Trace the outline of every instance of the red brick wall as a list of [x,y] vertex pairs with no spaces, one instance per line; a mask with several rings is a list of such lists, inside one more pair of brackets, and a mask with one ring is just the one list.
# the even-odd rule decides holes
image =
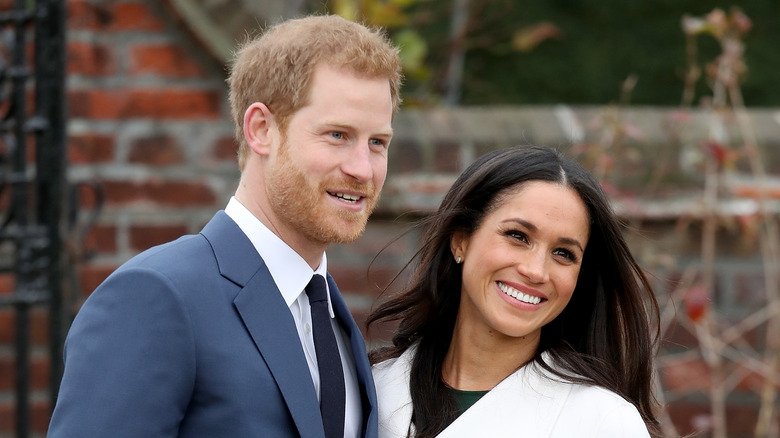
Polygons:
[[[216,210],[224,206],[237,181],[232,127],[228,121],[224,80],[215,67],[197,56],[190,55],[194,46],[156,1],[67,0],[67,91],[69,180],[96,183],[104,190],[105,203],[95,227],[86,235],[83,250],[91,256],[78,266],[77,276],[82,290],[75,307],[118,265],[140,251],[184,234],[197,232]],[[34,310],[31,316],[31,418],[33,432],[45,435],[51,408],[48,403],[49,367],[48,348],[48,322],[44,310]],[[13,310],[3,307],[0,311],[0,436],[10,436],[15,429],[13,396],[15,377],[13,347],[15,329]],[[94,207],[95,195],[83,187],[80,198],[83,209],[80,221],[85,223],[88,210]],[[0,294],[13,291],[13,276],[3,275],[0,279]]]
[[[156,0],[68,0],[68,148],[70,181],[96,182],[104,191],[105,202],[95,227],[87,234],[76,271],[82,293],[75,307],[115,268],[138,252],[186,233],[197,233],[217,209],[224,207],[238,180],[232,124],[229,120],[223,72],[195,51],[197,45]],[[351,245],[334,245],[328,252],[330,269],[360,323],[379,293],[414,252],[419,236],[413,231],[387,246],[412,220],[434,207],[457,173],[475,157],[489,149],[520,143],[536,143],[556,146],[568,144],[551,108],[475,108],[450,110],[405,111],[397,116],[390,162],[390,174],[381,203],[364,236]],[[673,255],[675,262],[658,271],[659,291],[670,289],[668,278],[679,277],[686,265],[696,263],[699,246],[696,227],[680,230],[676,218],[695,211],[695,198],[680,214],[669,200],[638,203],[644,214],[627,202],[620,210],[633,220],[638,232],[631,235],[632,246],[648,261],[647,255]],[[756,243],[739,249],[732,243],[740,237],[725,230],[719,243],[725,250],[719,257],[718,294],[743,298],[727,301],[737,310],[760,303],[761,267]],[[709,383],[700,359],[669,367],[661,376],[673,399],[672,417],[685,433],[707,408],[700,395]],[[33,344],[32,375],[34,431],[44,435],[50,411],[47,400],[48,371],[46,314],[36,310],[32,316]],[[13,312],[0,309],[0,437],[13,431]],[[765,163],[771,172],[780,173],[780,154],[771,110],[754,112],[758,125],[770,127],[758,136],[769,152]],[[637,109],[636,122],[647,124],[649,149],[666,140],[657,132],[666,110]],[[731,404],[730,411],[747,420],[733,424],[734,437],[744,434],[756,413],[754,400],[746,396]],[[97,198],[86,187],[81,192],[82,223]],[[681,349],[694,345],[693,338],[683,328],[672,332]],[[1,275],[0,294],[13,291],[13,277]],[[381,328],[368,335],[371,344],[387,339]],[[599,111],[598,107],[577,110],[586,121]],[[684,161],[678,151],[667,158],[674,168]],[[690,193],[680,193],[671,200],[685,200]],[[744,394],[749,394],[750,381],[746,381]]]

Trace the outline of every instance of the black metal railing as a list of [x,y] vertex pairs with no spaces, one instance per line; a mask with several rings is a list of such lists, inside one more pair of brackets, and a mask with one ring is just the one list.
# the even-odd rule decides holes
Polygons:
[[50,393],[52,407],[55,401],[62,374],[62,346],[68,320],[63,302],[64,240],[66,194],[66,136],[64,83],[65,71],[65,0],[15,0],[9,9],[0,11],[0,210],[0,273],[13,277],[14,291],[0,295],[0,307],[13,307],[15,320],[16,428],[18,438],[30,435],[30,315],[34,307],[45,307],[49,321]]

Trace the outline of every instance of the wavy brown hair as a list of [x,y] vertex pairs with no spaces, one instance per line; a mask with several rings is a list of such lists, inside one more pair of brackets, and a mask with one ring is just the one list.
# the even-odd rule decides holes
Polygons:
[[[653,359],[658,333],[658,305],[647,278],[627,247],[620,224],[599,184],[585,169],[553,149],[535,146],[519,146],[489,153],[479,158],[463,172],[448,191],[437,211],[419,224],[424,230],[421,248],[406,267],[413,270],[407,287],[378,305],[366,319],[369,326],[381,321],[399,322],[390,345],[371,352],[372,363],[399,356],[414,343],[418,345],[411,369],[410,388],[416,437],[435,437],[456,417],[455,401],[442,379],[442,365],[450,344],[460,303],[461,267],[452,258],[449,238],[459,231],[469,236],[478,229],[486,215],[499,206],[507,195],[529,181],[544,181],[562,184],[574,190],[586,205],[590,220],[590,237],[583,258],[577,284],[569,304],[558,317],[542,328],[540,344],[533,360],[538,365],[567,381],[603,387],[616,393],[635,405],[652,434],[660,434],[655,415],[656,402],[652,392]],[[555,366],[544,361],[542,352],[547,352]]]

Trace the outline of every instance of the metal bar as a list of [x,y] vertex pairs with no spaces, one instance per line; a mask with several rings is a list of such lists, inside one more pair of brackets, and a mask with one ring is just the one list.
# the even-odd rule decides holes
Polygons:
[[29,355],[29,311],[30,305],[19,301],[16,305],[15,323],[16,329],[15,344],[16,352],[16,381],[15,385],[16,393],[16,404],[17,438],[26,438],[29,433],[29,370],[30,364]]
[[[14,272],[16,287],[14,293],[0,295],[0,307],[13,306],[15,310],[15,352],[16,438],[25,438],[31,434],[30,409],[30,312],[36,306],[46,305],[49,314],[51,407],[55,404],[63,369],[62,350],[66,328],[63,293],[64,261],[65,201],[66,133],[65,100],[65,0],[14,0],[12,10],[0,12],[0,26],[14,30],[9,44],[10,52],[8,62],[3,63],[0,79],[8,90],[9,114],[0,121],[0,132],[6,135],[7,147],[0,163],[0,189],[9,191],[8,208],[0,227],[0,242],[10,243],[16,253],[0,264],[0,272]],[[34,91],[34,115],[28,114],[27,97]],[[28,147],[34,147],[35,158],[34,169],[28,159]],[[34,60],[27,59],[29,43],[34,44]]]
[[[39,191],[38,204],[39,222],[48,228],[48,244],[43,255],[50,263],[46,271],[49,296],[50,387],[51,407],[56,403],[60,383],[64,369],[62,358],[66,325],[63,283],[64,246],[62,237],[64,233],[65,191],[66,141],[65,90],[66,51],[65,12],[64,0],[41,0],[37,2],[36,43],[36,71],[44,73],[36,75],[36,118],[47,121],[48,129],[40,129],[36,135],[38,146],[37,162]],[[43,123],[36,123],[42,128]]]
[[[13,47],[10,79],[12,83],[12,102],[14,113],[13,137],[14,141],[12,165],[15,172],[24,173],[27,159],[27,134],[24,129],[23,119],[27,113],[26,104],[26,83],[28,75],[26,71],[27,66],[25,54],[26,50],[26,27],[24,21],[18,20],[14,22],[14,43]],[[16,380],[15,384],[16,396],[16,424],[17,438],[26,438],[29,434],[29,305],[18,301],[15,305],[15,320]],[[11,199],[12,214],[17,226],[24,228],[28,225],[27,198],[27,186],[17,184],[12,186]],[[32,254],[23,244],[18,247],[17,262],[19,271],[28,262],[24,259]],[[27,9],[26,0],[15,0],[14,5],[16,14],[20,14]],[[16,283],[18,289],[23,289],[27,279],[23,273],[19,272]]]

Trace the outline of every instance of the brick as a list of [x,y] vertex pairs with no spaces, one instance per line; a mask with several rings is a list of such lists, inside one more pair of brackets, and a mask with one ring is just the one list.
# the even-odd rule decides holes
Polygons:
[[114,17],[113,9],[110,4],[93,4],[87,1],[81,0],[69,0],[66,5],[67,15],[67,28],[73,30],[103,30],[109,27],[113,23]]
[[9,391],[13,389],[15,380],[15,370],[14,357],[8,356],[0,356],[0,391]]
[[418,141],[410,138],[399,138],[393,140],[391,144],[389,155],[388,171],[390,175],[399,174],[403,174],[417,172],[424,170],[424,163],[420,145]]
[[329,264],[328,270],[334,278],[339,286],[339,289],[345,293],[351,293],[364,296],[373,297],[377,297],[397,273],[397,269],[382,267],[373,267],[367,273],[367,266],[358,266],[338,264]]
[[200,182],[187,182],[165,181],[151,181],[146,186],[151,199],[157,203],[172,206],[212,206],[216,201],[216,197],[210,188],[206,185]]
[[118,250],[117,239],[117,227],[113,225],[98,225],[91,228],[87,234],[84,243],[84,250],[88,253],[96,252],[99,253],[114,253]]
[[180,47],[172,45],[135,45],[130,51],[131,66],[130,71],[130,75],[154,75],[166,77],[204,77],[204,72],[198,63],[193,60],[192,56]]
[[[709,404],[705,402],[697,403],[690,401],[680,401],[667,405],[668,412],[680,436],[711,436],[711,412]],[[758,408],[751,405],[741,405],[734,402],[727,403],[725,418],[727,429],[727,436],[731,438],[743,438],[753,437],[754,429],[756,425]]]
[[418,243],[415,239],[418,235],[412,232],[406,233],[408,224],[378,219],[372,219],[367,225],[365,232],[354,242],[345,248],[352,254],[363,257],[367,265],[375,256],[379,260],[391,262],[400,259],[399,266],[406,262],[416,248]]
[[100,265],[91,263],[87,263],[82,266],[79,273],[81,285],[81,289],[84,294],[84,298],[92,293],[118,266],[114,265]]
[[156,179],[143,182],[107,181],[103,183],[106,191],[106,203],[111,204],[122,204],[138,202],[149,202],[157,204],[172,206],[211,206],[216,201],[216,197],[209,187],[200,182],[184,182]]
[[[737,368],[744,373],[744,376],[736,386],[736,391],[747,393],[753,393],[760,394],[767,380],[762,374],[748,369],[741,364],[737,364]],[[775,393],[780,392],[780,381],[775,381]]]
[[698,391],[707,392],[710,387],[710,369],[702,360],[681,360],[676,362],[667,362],[665,366],[660,369],[661,378],[667,391],[678,393],[684,393]]
[[132,163],[137,163],[158,166],[162,166],[182,163],[184,160],[184,153],[176,143],[176,139],[168,136],[156,136],[136,139],[132,143],[128,159]]
[[88,133],[86,134],[70,135],[68,141],[68,161],[73,164],[84,164],[103,163],[113,161],[115,156],[115,137],[111,135]]
[[[10,190],[4,190],[0,191],[0,211],[4,212],[8,211],[7,209],[9,208],[10,204],[11,195]],[[0,150],[0,155],[4,156],[8,156],[4,154],[3,154],[2,150]]]
[[172,119],[217,119],[220,115],[220,96],[218,92],[198,90],[139,89],[134,90],[84,90],[72,91],[68,93],[68,102],[70,117],[75,118],[91,118],[105,120],[133,118]]
[[148,226],[134,226],[129,229],[130,239],[130,246],[132,250],[142,251],[153,246],[171,241],[187,233],[187,229],[186,225],[152,225]]
[[237,142],[233,136],[223,137],[216,141],[212,149],[212,156],[216,159],[222,161],[233,161],[237,162],[238,150],[239,147]]
[[[37,434],[45,435],[47,431],[52,411],[52,408],[47,400],[34,400],[29,407],[29,413],[30,427],[31,431]],[[15,407],[12,400],[7,402],[0,402],[0,436],[6,436],[6,433],[10,435],[16,428],[16,421]]]
[[692,436],[698,432],[702,432],[701,428],[706,424],[709,412],[709,405],[702,403],[694,403],[678,402],[667,406],[667,410],[674,426],[681,436]]
[[5,308],[0,308],[0,344],[7,344],[13,342],[15,330],[14,325],[13,310],[7,307]]
[[180,91],[158,90],[138,91],[132,95],[132,104],[128,111],[130,116],[146,116],[156,118],[188,119],[205,118],[217,119],[220,115],[220,101],[221,97],[218,92],[191,90]]
[[766,199],[780,199],[780,186],[770,186],[762,187],[757,185],[746,185],[734,188],[733,193],[739,197],[758,199],[762,197]]
[[[674,352],[679,352],[698,347],[699,341],[695,334],[694,334],[676,320],[673,320],[664,334],[662,344],[662,348],[667,351]],[[681,315],[677,317],[685,317]],[[679,310],[681,313],[683,310]]]
[[93,214],[95,209],[101,208],[100,202],[104,202],[102,200],[104,190],[102,185],[99,181],[93,180],[85,180],[78,183],[77,190],[77,204],[81,212],[87,214],[85,213]]
[[30,340],[33,345],[40,346],[45,346],[49,344],[49,321],[48,314],[45,310],[38,308],[31,310],[29,314],[29,330]]
[[115,21],[112,30],[123,31],[162,31],[165,27],[164,23],[142,2],[119,2],[114,5]]
[[13,293],[15,286],[15,276],[10,273],[4,273],[0,275],[0,294],[9,293]]
[[[29,323],[28,326],[30,342],[34,345],[47,345],[49,340],[49,336],[48,317],[45,311],[41,309],[34,308],[28,312]],[[14,342],[16,334],[16,312],[11,308],[0,309],[0,344]]]
[[[49,384],[50,363],[48,358],[43,356],[34,356],[29,359],[28,381],[31,388],[37,390],[44,390],[48,388]],[[0,359],[0,391],[10,391],[14,389],[16,378],[16,364],[14,356],[2,356]]]
[[67,25],[69,29],[101,31],[160,31],[164,29],[164,23],[149,10],[146,5],[136,2],[119,2],[93,3],[81,0],[68,0],[67,5]]
[[45,434],[48,429],[53,409],[48,400],[39,400],[32,403],[30,414],[30,422],[32,431],[33,431],[39,434]]
[[15,408],[12,401],[8,401],[4,402],[0,402],[0,434],[5,433],[9,434],[15,430]]
[[67,74],[80,74],[90,76],[108,76],[116,74],[117,70],[117,63],[112,51],[107,46],[78,42],[70,42],[67,48]]
[[459,173],[461,169],[459,168],[461,159],[460,146],[457,142],[453,141],[444,140],[436,142],[434,146],[434,152],[435,156],[434,163],[434,171],[441,173]]

